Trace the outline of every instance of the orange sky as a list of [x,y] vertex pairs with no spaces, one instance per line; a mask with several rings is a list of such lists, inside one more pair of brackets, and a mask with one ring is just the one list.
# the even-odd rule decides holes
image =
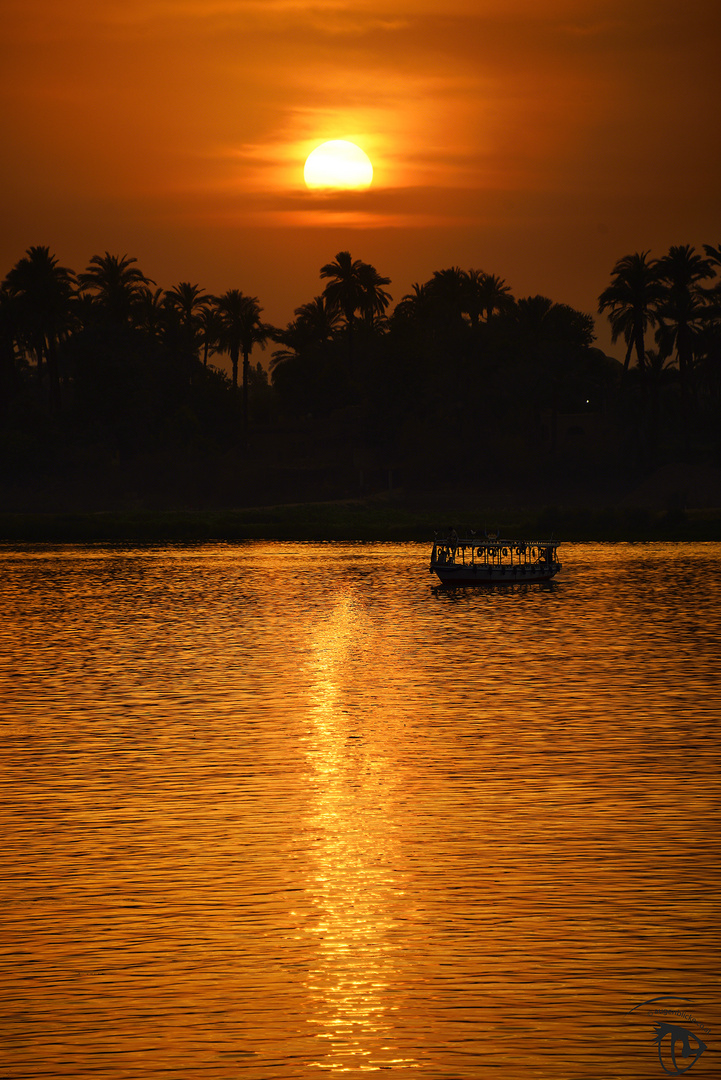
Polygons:
[[[492,0],[184,0],[4,0],[0,74],[3,107],[0,277],[34,244],[48,244],[63,264],[80,271],[94,253],[134,254],[142,270],[165,288],[185,279],[216,292],[235,287],[258,297],[267,320],[284,325],[294,308],[320,292],[319,267],[344,248],[391,278],[394,301],[437,270],[454,264],[502,275],[518,297],[538,292],[592,313],[617,257],[643,248],[662,255],[671,243],[721,243],[721,63],[721,4],[716,0]],[[375,163],[371,190],[333,198],[307,192],[302,181],[305,156],[319,142],[336,138],[357,141]],[[599,318],[599,345],[609,348],[608,333]]]

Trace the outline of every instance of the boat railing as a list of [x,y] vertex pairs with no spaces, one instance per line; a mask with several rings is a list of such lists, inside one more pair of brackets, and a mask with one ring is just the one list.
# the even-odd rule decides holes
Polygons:
[[441,534],[436,533],[431,562],[442,565],[447,564],[468,564],[479,563],[495,565],[530,565],[543,564],[557,561],[557,548],[560,541],[548,540],[529,540],[521,541],[506,539],[499,537],[490,538],[471,534],[461,536],[453,532]]

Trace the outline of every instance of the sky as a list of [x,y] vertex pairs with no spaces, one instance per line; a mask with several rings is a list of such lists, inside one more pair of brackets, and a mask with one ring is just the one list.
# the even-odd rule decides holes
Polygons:
[[[216,294],[235,287],[259,299],[265,321],[285,326],[297,307],[322,292],[319,268],[345,249],[389,278],[394,303],[437,270],[456,265],[501,275],[517,297],[539,293],[592,314],[618,258],[641,249],[662,256],[671,244],[721,243],[721,4],[714,0],[429,0],[64,0],[3,0],[3,32],[0,47],[0,278],[34,245],[48,245],[63,265],[82,271],[95,253],[128,254],[164,289],[186,280]],[[330,139],[347,139],[361,146],[375,166],[373,184],[366,192],[310,192],[302,181],[305,158],[316,145]],[[598,345],[621,356],[621,344],[612,349],[605,316],[597,319]]]

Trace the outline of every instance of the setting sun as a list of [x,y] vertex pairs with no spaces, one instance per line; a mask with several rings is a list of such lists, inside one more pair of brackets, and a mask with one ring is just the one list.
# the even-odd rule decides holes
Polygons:
[[307,158],[304,169],[304,177],[307,187],[313,189],[359,190],[368,188],[372,184],[373,174],[373,166],[367,154],[354,143],[343,140],[333,140],[324,143],[314,149]]

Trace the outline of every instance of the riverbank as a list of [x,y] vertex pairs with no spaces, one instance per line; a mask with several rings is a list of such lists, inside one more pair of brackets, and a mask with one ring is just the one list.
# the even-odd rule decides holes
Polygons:
[[721,541],[721,509],[657,510],[635,507],[596,508],[551,506],[540,508],[483,506],[463,495],[435,495],[408,497],[398,494],[328,502],[299,503],[228,510],[128,511],[0,514],[0,543],[194,542],[260,540],[357,541],[431,541],[435,530],[447,527],[497,530],[510,537],[551,537],[567,542],[618,541]]

